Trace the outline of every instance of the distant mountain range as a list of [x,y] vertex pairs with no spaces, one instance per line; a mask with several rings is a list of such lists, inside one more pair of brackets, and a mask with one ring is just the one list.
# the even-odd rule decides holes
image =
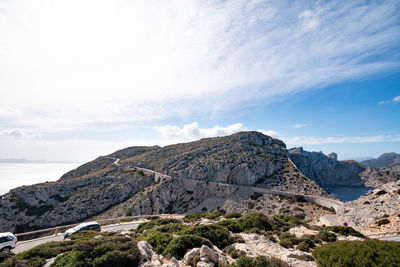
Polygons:
[[0,159],[0,163],[78,163],[80,162],[63,161],[54,161],[40,160],[36,160],[18,159]]
[[388,171],[400,172],[400,154],[394,153],[395,152],[391,152],[389,153],[385,153],[380,156],[376,159],[371,159],[363,161],[361,163],[375,169],[387,170]]

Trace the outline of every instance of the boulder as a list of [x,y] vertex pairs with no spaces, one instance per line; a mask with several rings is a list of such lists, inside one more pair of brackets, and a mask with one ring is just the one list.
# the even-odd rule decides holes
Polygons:
[[212,262],[218,264],[219,260],[219,255],[214,251],[207,246],[205,245],[203,245],[200,250],[200,257],[201,261],[206,262]]
[[186,253],[184,257],[183,256],[183,261],[185,264],[189,264],[193,257],[197,254],[199,254],[200,250],[200,248],[194,248],[192,249]]

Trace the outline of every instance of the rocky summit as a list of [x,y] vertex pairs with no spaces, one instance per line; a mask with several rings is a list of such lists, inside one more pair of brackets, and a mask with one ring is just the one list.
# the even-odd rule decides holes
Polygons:
[[[336,153],[326,156],[321,153],[307,152],[300,148],[287,150],[285,144],[281,141],[254,131],[236,133],[230,136],[202,139],[198,141],[172,145],[164,147],[130,147],[96,159],[81,166],[65,174],[57,181],[16,188],[1,197],[0,204],[0,231],[21,232],[78,222],[95,217],[115,217],[146,214],[202,212],[210,212],[222,209],[230,211],[237,209],[243,212],[261,210],[265,213],[282,212],[304,218],[313,214],[330,213],[332,207],[336,208],[342,206],[321,187],[332,184],[350,185],[357,184],[377,184],[399,179],[396,175],[384,170],[374,170],[358,163],[338,161]],[[301,204],[305,198],[315,203],[310,206]],[[320,204],[329,206],[322,208]],[[302,205],[295,206],[295,202]]]

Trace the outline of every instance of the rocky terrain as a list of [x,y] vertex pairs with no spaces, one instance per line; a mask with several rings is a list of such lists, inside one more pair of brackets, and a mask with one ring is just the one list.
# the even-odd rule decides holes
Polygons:
[[324,187],[344,185],[349,186],[355,186],[364,185],[370,187],[377,187],[387,182],[400,180],[400,173],[392,172],[388,170],[376,170],[355,161],[338,161],[336,153],[325,155],[321,152],[310,152],[306,151],[301,147],[297,148],[289,149],[290,157],[295,164],[302,173],[313,180],[319,185]]
[[362,161],[362,164],[366,165],[372,168],[390,171],[400,173],[400,154],[397,154],[393,152],[389,153],[385,153],[380,156],[376,159],[373,159]]
[[389,182],[374,190],[369,191],[367,194],[354,201],[346,202],[343,208],[337,210],[337,214],[336,215],[340,223],[347,222],[349,225],[367,235],[392,232],[392,236],[400,232],[400,182]]
[[[262,187],[296,193],[320,196],[329,196],[326,192],[298,170],[290,160],[284,142],[256,132],[242,132],[231,136],[203,139],[199,141],[162,147],[131,147],[99,158],[65,174],[59,181],[17,188],[2,196],[0,203],[0,231],[11,231],[18,232],[77,222],[104,212],[115,206],[119,207],[114,214],[151,214],[163,212],[176,212],[183,213],[194,208],[202,202],[217,196],[230,199],[235,189],[228,186],[219,192],[219,186],[210,187],[209,182]],[[169,176],[163,177],[145,169],[157,171]],[[136,167],[147,168],[142,170]]]
[[[208,212],[220,210],[245,212],[261,211],[267,214],[283,213],[310,220],[316,220],[318,216],[331,213],[329,207],[340,208],[343,204],[333,199],[322,187],[329,185],[379,185],[400,178],[389,171],[375,170],[355,162],[338,161],[336,153],[326,156],[321,153],[307,152],[300,148],[288,150],[283,142],[257,132],[242,132],[229,136],[203,139],[198,141],[161,147],[130,147],[96,159],[64,174],[59,181],[15,188],[0,198],[0,231],[24,232],[30,230],[78,222],[92,217],[115,217],[146,214],[201,212]],[[293,198],[304,196],[302,201],[293,201]]]

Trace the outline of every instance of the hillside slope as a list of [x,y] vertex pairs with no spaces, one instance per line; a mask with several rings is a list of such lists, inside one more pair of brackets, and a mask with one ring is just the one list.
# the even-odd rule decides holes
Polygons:
[[[198,141],[164,147],[130,147],[92,161],[64,175],[59,181],[28,186],[13,189],[0,200],[0,231],[23,231],[70,223],[78,222],[104,212],[117,205],[129,210],[131,214],[168,212],[185,212],[216,193],[218,189],[200,185],[196,182],[191,190],[181,186],[179,178],[191,181],[214,182],[271,188],[277,190],[321,196],[329,195],[311,180],[302,174],[289,159],[285,144],[281,141],[257,132],[242,132],[230,136],[204,139]],[[162,179],[153,173],[135,169],[141,167],[169,175],[172,178]],[[184,203],[180,207],[175,207],[180,202]]]
[[393,152],[389,153],[385,153],[380,156],[376,159],[372,159],[364,161],[361,163],[375,169],[380,169],[400,173],[400,154],[399,154]]

